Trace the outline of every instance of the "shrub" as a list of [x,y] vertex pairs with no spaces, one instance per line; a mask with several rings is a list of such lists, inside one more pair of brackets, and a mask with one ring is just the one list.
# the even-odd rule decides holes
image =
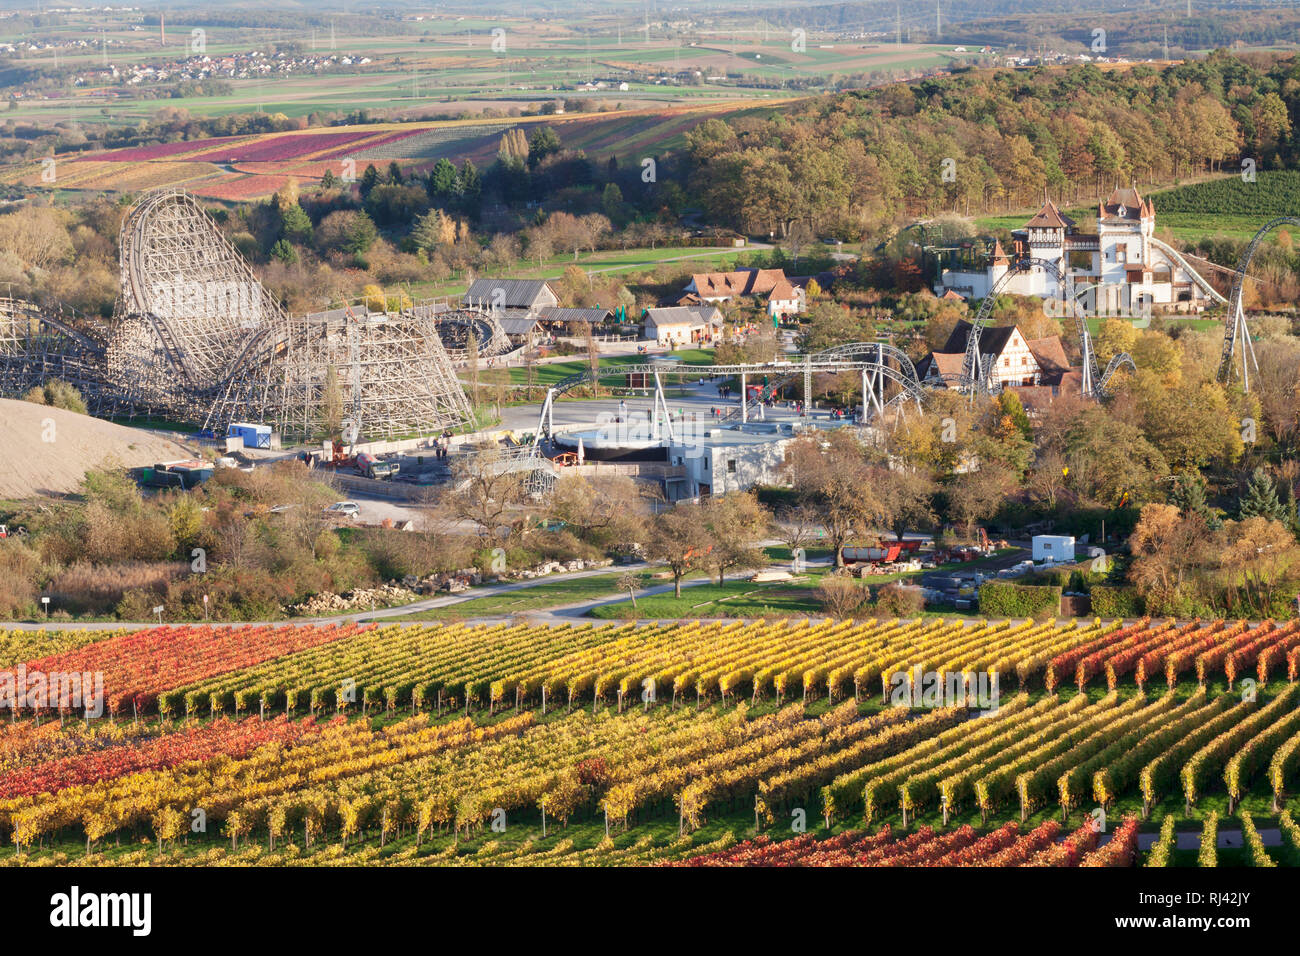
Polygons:
[[836,617],[849,617],[866,603],[870,595],[868,589],[853,579],[849,574],[827,574],[815,589],[816,596],[829,615]]
[[169,583],[188,571],[189,566],[182,562],[130,562],[112,565],[94,565],[87,562],[78,562],[56,574],[51,580],[47,590],[54,606],[78,613],[104,614],[119,603],[128,591],[138,589],[157,594],[164,594]]
[[36,578],[40,569],[40,557],[34,550],[19,540],[11,538],[0,540],[0,617],[14,618],[31,616],[35,610],[37,593]]
[[1145,866],[1158,868],[1171,866],[1172,855],[1176,845],[1176,824],[1174,816],[1170,814],[1164,817],[1159,835],[1149,852]]
[[79,391],[71,385],[58,379],[52,379],[47,381],[43,387],[34,387],[24,395],[24,400],[29,402],[67,410],[81,414],[87,414],[87,408]]
[[891,582],[880,587],[876,593],[875,609],[879,614],[898,617],[911,617],[919,615],[924,610],[924,596],[919,588],[905,586],[898,582]]
[[1011,618],[1034,617],[1043,613],[1055,614],[1059,609],[1062,590],[1059,586],[1041,586],[1023,585],[1001,581],[987,581],[980,586],[979,603],[981,615],[989,617],[1007,617]]
[[1131,618],[1141,616],[1143,610],[1141,598],[1133,588],[1125,587],[1096,585],[1090,589],[1093,616],[1104,618]]

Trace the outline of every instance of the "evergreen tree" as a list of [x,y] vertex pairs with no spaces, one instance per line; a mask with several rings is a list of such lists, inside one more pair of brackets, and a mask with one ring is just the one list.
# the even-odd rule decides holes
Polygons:
[[378,232],[371,218],[362,211],[350,223],[346,229],[342,248],[348,253],[355,256],[361,255],[368,251],[378,237]]
[[449,245],[455,242],[456,225],[454,220],[438,209],[434,209],[417,219],[411,233],[411,239],[417,248],[431,252],[441,245]]
[[367,198],[375,186],[379,184],[380,180],[380,174],[373,164],[369,164],[366,168],[362,176],[360,183],[360,193],[363,199]]
[[402,185],[404,178],[401,169],[398,163],[395,160],[390,162],[388,169],[387,182],[393,185]]
[[1209,519],[1211,512],[1205,496],[1205,481],[1199,470],[1177,474],[1170,496],[1170,500],[1184,516],[1196,514]]
[[441,158],[428,176],[427,191],[431,200],[444,202],[456,193],[458,185],[456,169],[446,158]]
[[457,187],[461,200],[462,210],[470,214],[477,216],[482,189],[482,176],[472,160],[466,159],[463,163],[458,176]]
[[272,257],[285,264],[291,264],[298,259],[297,253],[292,244],[283,238],[276,241],[272,248],[270,253]]
[[1300,514],[1297,510],[1297,504],[1293,484],[1288,478],[1282,481],[1282,491],[1281,502],[1284,514],[1283,520],[1294,533],[1300,533]]
[[332,170],[327,169],[322,176],[321,181],[321,187],[324,189],[331,189],[335,187],[337,183],[337,179]]
[[535,131],[528,141],[527,165],[531,169],[535,169],[540,162],[549,156],[560,152],[561,146],[558,136],[550,126],[542,126]]
[[1244,495],[1239,498],[1239,516],[1243,519],[1253,517],[1264,517],[1272,520],[1285,521],[1287,517],[1285,508],[1279,499],[1274,482],[1262,466],[1254,469]]
[[291,242],[302,244],[310,243],[313,232],[313,226],[310,218],[300,205],[295,203],[287,208],[283,214],[283,238]]

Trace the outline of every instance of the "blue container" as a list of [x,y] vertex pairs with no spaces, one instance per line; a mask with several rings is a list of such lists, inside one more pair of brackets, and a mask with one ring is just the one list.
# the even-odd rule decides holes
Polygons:
[[271,426],[249,423],[232,423],[228,426],[227,437],[242,437],[245,448],[264,449],[271,449]]

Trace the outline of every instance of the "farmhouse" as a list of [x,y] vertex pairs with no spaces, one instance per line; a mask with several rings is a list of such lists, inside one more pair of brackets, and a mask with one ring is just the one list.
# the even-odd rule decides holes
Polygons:
[[723,324],[722,313],[714,306],[677,306],[647,309],[643,321],[643,338],[652,339],[662,346],[711,341]]
[[712,303],[730,301],[738,297],[747,296],[764,300],[769,316],[785,316],[802,312],[806,303],[800,280],[786,276],[783,269],[755,269],[751,268],[727,272],[694,274],[686,286],[677,304]]

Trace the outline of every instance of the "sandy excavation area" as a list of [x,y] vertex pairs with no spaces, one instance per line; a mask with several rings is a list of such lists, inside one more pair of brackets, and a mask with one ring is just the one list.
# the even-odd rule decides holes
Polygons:
[[76,492],[87,470],[109,464],[128,468],[193,457],[193,453],[180,445],[145,432],[76,413],[17,400],[0,399],[0,499],[19,499]]

